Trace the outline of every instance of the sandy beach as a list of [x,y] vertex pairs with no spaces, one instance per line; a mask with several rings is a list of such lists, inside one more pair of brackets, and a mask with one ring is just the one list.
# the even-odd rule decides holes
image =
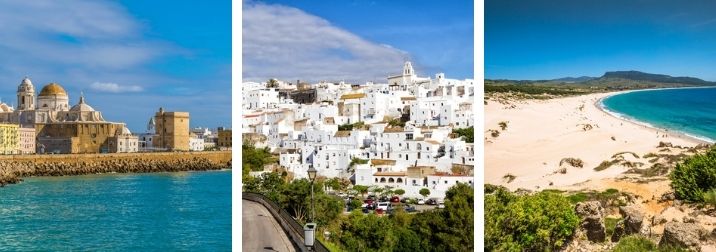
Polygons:
[[[502,103],[492,99],[485,106],[485,183],[503,185],[513,190],[520,188],[535,190],[565,188],[589,181],[597,181],[618,176],[630,169],[621,165],[615,165],[600,171],[593,170],[603,162],[613,160],[614,155],[621,152],[634,152],[639,158],[623,154],[624,160],[645,163],[645,168],[649,163],[643,156],[648,153],[664,153],[657,147],[660,142],[667,142],[677,146],[692,147],[705,142],[663,129],[655,129],[615,117],[601,110],[598,106],[599,100],[618,93],[599,93],[580,96],[545,100],[515,100]],[[560,161],[565,158],[580,159],[583,163],[582,168],[571,166],[565,162],[560,165]],[[509,173],[515,178],[510,182],[504,177]],[[500,122],[507,122],[504,130],[500,127]],[[491,132],[499,132],[498,136],[492,136]]]

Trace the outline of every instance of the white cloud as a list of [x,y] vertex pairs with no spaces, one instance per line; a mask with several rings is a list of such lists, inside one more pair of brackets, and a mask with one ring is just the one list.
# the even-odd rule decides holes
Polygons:
[[404,61],[410,59],[407,53],[389,46],[369,41],[331,24],[322,18],[311,15],[295,8],[278,5],[270,5],[259,3],[245,3],[243,14],[243,81],[262,81],[272,77],[292,81],[297,79],[310,81],[327,80],[331,81],[342,80],[358,82],[377,80],[383,83],[388,74],[400,73]]
[[[159,57],[178,50],[168,43],[143,37],[143,24],[138,21],[117,3],[108,1],[89,1],[73,0],[63,1],[41,0],[36,1],[14,0],[0,0],[0,56],[0,81],[13,83],[19,80],[25,75],[30,75],[34,80],[62,82],[70,88],[80,89],[92,82],[91,79],[109,79],[114,82],[128,82],[146,72],[141,71],[142,67]],[[79,79],[75,76],[93,76]]]
[[90,88],[96,91],[113,93],[136,92],[140,92],[144,89],[142,87],[134,85],[120,85],[116,83],[106,83],[96,82],[91,84]]

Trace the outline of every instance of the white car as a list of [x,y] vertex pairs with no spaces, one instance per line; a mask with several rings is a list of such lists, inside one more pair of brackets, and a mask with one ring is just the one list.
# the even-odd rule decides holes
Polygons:
[[436,208],[440,209],[444,209],[445,207],[444,203],[439,203]]
[[384,211],[388,211],[388,209],[390,205],[390,203],[388,202],[380,202],[376,207],[376,209],[380,209]]
[[419,205],[424,205],[425,204],[425,200],[423,199],[419,199],[417,203]]

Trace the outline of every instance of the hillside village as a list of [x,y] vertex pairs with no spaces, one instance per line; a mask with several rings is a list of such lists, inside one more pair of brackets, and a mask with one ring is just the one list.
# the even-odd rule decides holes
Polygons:
[[310,84],[299,81],[293,82],[271,79],[264,83],[250,82],[243,83],[242,102],[243,107],[242,130],[244,142],[259,148],[267,147],[278,159],[278,167],[266,167],[266,170],[282,170],[295,179],[307,177],[307,171],[311,166],[318,170],[318,175],[330,178],[338,177],[349,179],[356,185],[404,189],[407,197],[418,197],[420,189],[429,188],[431,197],[443,197],[447,189],[459,182],[474,185],[474,148],[472,132],[474,121],[473,105],[475,86],[473,79],[458,80],[446,78],[445,74],[439,73],[432,78],[417,76],[410,62],[406,62],[401,73],[387,78],[387,83],[367,83],[360,85],[341,82],[322,82]]

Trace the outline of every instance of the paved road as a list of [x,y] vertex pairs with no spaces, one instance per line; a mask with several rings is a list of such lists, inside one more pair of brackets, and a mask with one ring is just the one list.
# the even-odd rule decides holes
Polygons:
[[296,251],[289,239],[276,220],[272,216],[270,212],[262,205],[248,200],[242,200],[242,251],[279,251],[281,252]]

